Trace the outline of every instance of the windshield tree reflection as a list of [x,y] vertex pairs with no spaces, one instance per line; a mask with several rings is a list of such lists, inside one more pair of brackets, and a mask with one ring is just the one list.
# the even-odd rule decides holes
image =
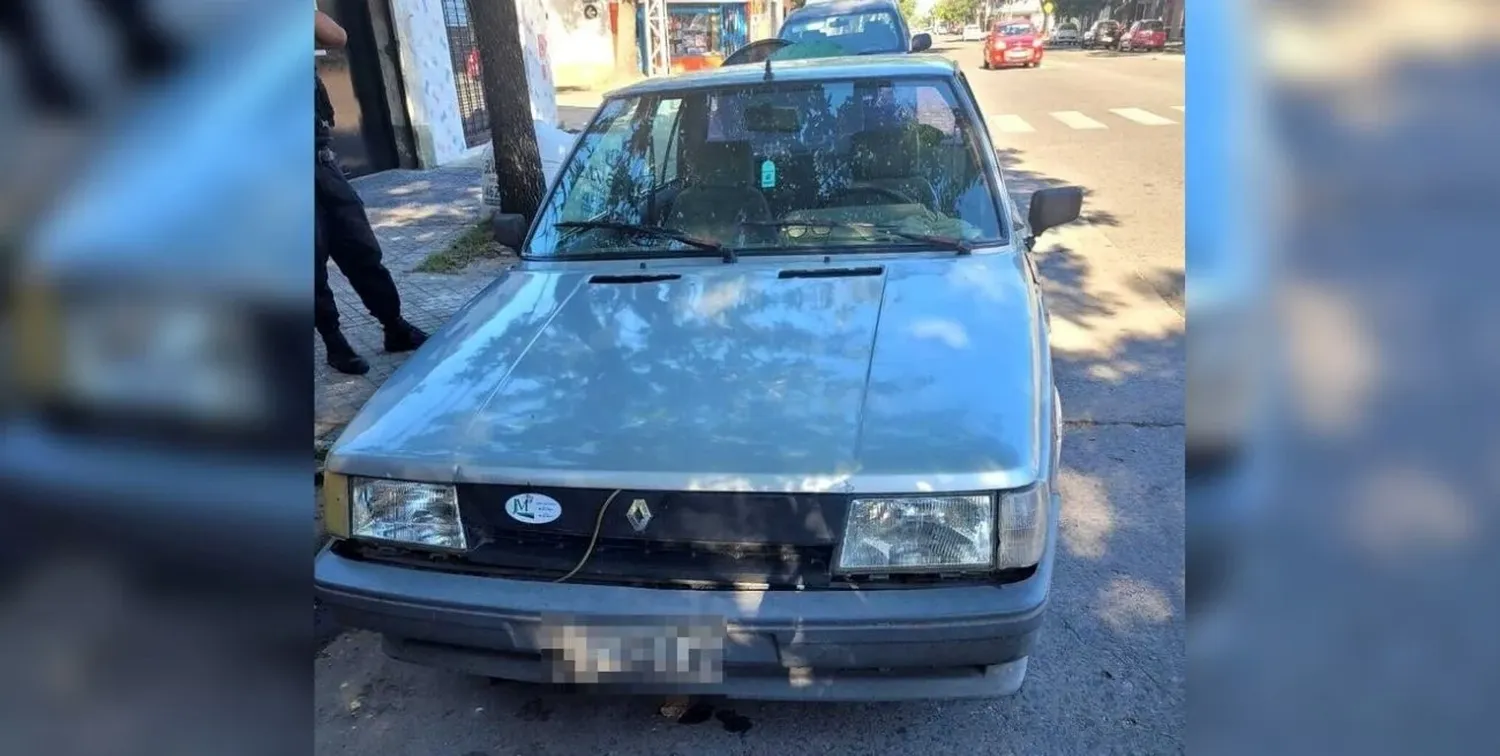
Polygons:
[[827,249],[907,248],[922,244],[911,236],[948,237],[970,245],[1005,241],[996,190],[984,166],[975,131],[949,82],[938,79],[765,83],[608,100],[591,125],[545,206],[526,252],[531,257],[643,255],[694,248],[668,234],[622,229],[621,225],[644,227],[751,252],[817,247]]

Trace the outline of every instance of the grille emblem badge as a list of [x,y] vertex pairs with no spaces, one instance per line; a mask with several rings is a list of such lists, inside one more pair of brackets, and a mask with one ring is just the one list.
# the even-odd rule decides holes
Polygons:
[[626,512],[626,516],[633,529],[637,532],[643,532],[649,524],[653,516],[651,511],[645,499],[637,499],[634,500]]

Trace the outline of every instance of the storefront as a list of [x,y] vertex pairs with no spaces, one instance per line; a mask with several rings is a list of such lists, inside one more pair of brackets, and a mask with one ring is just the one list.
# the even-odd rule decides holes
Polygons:
[[[767,3],[763,0],[733,3],[706,3],[689,0],[667,0],[668,42],[672,73],[718,67],[725,58],[752,40],[768,35],[763,28]],[[647,73],[646,26],[644,12],[647,3],[639,2],[637,6],[637,33],[642,73]],[[752,25],[757,27],[752,38]]]

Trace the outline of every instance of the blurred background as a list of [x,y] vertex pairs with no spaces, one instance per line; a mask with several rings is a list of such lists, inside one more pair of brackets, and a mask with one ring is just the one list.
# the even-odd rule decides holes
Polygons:
[[1500,655],[1494,642],[1500,581],[1496,555],[1497,436],[1493,406],[1499,315],[1494,294],[1500,187],[1500,87],[1500,3],[1468,1],[1308,0],[1296,2],[1198,3],[1187,18],[1194,56],[1188,65],[1187,238],[1189,327],[1188,466],[1189,721],[1192,750],[1208,753],[1496,753],[1500,740],[1484,713],[1500,685]]
[[0,285],[0,383],[0,494],[6,521],[0,536],[0,753],[282,753],[306,748],[310,718],[311,605],[307,563],[313,462],[305,452],[312,405],[309,336],[312,269],[312,3],[293,0],[17,0],[0,5]]
[[[313,489],[306,430],[311,412],[311,3],[298,0],[13,0],[0,9],[0,286],[0,512],[0,753],[284,753],[310,743],[312,633],[307,544]],[[1268,0],[1194,2],[1190,14],[1187,236],[1189,332],[1188,585],[1191,748],[1206,753],[1497,753],[1500,737],[1483,719],[1500,692],[1500,588],[1495,527],[1500,458],[1493,401],[1500,358],[1500,149],[1500,4],[1475,0]]]

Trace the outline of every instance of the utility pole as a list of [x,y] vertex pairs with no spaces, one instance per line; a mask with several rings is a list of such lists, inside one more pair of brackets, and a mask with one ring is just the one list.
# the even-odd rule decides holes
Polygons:
[[[488,113],[501,213],[520,217],[520,234],[507,233],[503,236],[521,236],[536,214],[543,196],[545,185],[533,117],[520,31],[519,13],[515,0],[468,0],[471,27],[481,59],[481,82]],[[500,238],[497,232],[497,240],[514,247],[519,239]]]

